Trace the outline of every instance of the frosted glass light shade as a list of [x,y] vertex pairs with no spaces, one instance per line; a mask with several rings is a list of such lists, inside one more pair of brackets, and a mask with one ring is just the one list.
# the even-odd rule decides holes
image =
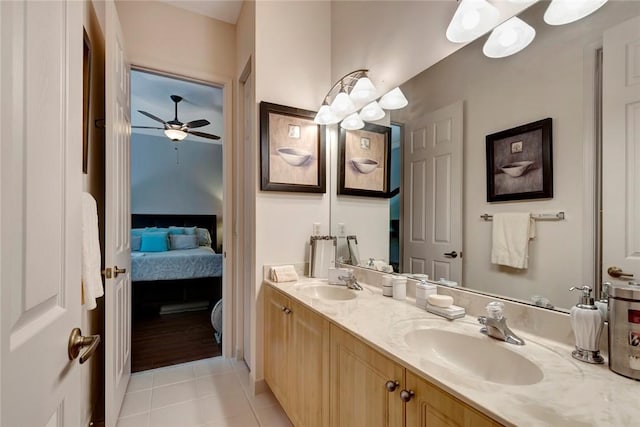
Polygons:
[[377,91],[370,79],[367,77],[361,77],[356,83],[352,89],[350,93],[350,97],[356,102],[362,103],[376,98]]
[[328,125],[338,123],[339,119],[329,105],[325,104],[321,106],[321,107],[314,119],[314,122],[321,125]]
[[164,132],[167,137],[173,141],[180,141],[186,138],[187,134],[187,133],[179,129],[174,129],[168,128],[170,129],[165,129]]
[[402,108],[408,105],[408,101],[398,86],[383,96],[379,101],[379,106],[387,110],[393,110]]
[[376,101],[373,101],[362,108],[359,114],[361,119],[365,121],[374,121],[382,119],[386,114]]
[[608,0],[552,0],[544,15],[544,21],[550,25],[561,25],[571,23],[587,16],[594,12],[605,4]]
[[489,3],[485,0],[461,0],[461,1],[446,31],[446,36],[449,41],[457,43],[462,43],[472,41],[485,33],[494,27],[498,23],[499,17],[499,12],[497,8]]
[[511,18],[494,29],[485,43],[483,48],[483,52],[487,57],[494,58],[500,58],[515,54],[530,44],[535,37],[535,29],[517,17]]
[[339,118],[343,117],[347,114],[354,110],[355,110],[355,106],[353,102],[349,96],[344,92],[340,92],[335,98],[331,104],[331,108],[338,117]]
[[364,123],[358,114],[359,113],[353,113],[345,118],[341,123],[340,126],[345,129],[348,130],[355,130],[360,129],[364,127]]

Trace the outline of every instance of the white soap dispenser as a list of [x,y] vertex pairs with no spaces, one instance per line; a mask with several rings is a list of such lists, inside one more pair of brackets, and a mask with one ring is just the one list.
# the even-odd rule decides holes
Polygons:
[[584,362],[596,364],[604,363],[604,359],[599,353],[599,344],[603,323],[602,315],[594,303],[594,299],[591,296],[591,288],[586,285],[581,287],[571,287],[569,291],[580,290],[582,294],[576,306],[572,307],[570,314],[572,327],[575,337],[576,342],[575,347],[577,349],[572,352],[573,357]]

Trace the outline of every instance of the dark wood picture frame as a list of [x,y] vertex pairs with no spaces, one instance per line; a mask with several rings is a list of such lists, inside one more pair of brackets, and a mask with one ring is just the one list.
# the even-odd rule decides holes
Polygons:
[[492,134],[486,136],[486,165],[487,187],[487,202],[493,202],[549,198],[553,197],[552,138],[552,118],[548,118]]
[[318,125],[313,121],[317,112],[265,102],[260,102],[261,186],[262,191],[274,191],[320,193],[326,193],[326,147],[325,126]]
[[92,52],[90,40],[85,28],[83,34],[83,114],[82,145],[82,170],[84,174],[88,174],[88,157],[90,133],[91,126],[89,126],[91,82],[91,74]]
[[[366,123],[362,129],[356,130],[347,130],[340,128],[338,148],[338,169],[339,167],[337,194],[371,197],[388,198],[392,196],[390,188],[391,152],[391,128],[374,124]],[[370,150],[371,156],[366,156],[365,152]],[[362,162],[356,162],[356,158],[362,160]]]

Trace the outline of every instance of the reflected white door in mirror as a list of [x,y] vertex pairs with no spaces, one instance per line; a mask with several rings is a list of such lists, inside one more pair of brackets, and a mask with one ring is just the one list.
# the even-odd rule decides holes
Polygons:
[[463,102],[460,101],[424,115],[417,116],[405,124],[406,133],[404,149],[404,181],[403,185],[404,203],[403,217],[404,237],[403,271],[414,273],[426,273],[435,280],[442,279],[450,280],[460,283],[462,279],[462,260],[458,255],[462,249],[462,230],[463,206],[462,199],[463,169]]

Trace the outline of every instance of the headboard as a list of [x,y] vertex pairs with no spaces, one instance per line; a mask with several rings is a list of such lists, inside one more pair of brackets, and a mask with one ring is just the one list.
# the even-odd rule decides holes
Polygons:
[[131,228],[158,227],[181,226],[189,227],[196,226],[200,228],[206,228],[209,232],[211,236],[213,249],[217,248],[217,215],[201,215],[179,214],[131,214]]

